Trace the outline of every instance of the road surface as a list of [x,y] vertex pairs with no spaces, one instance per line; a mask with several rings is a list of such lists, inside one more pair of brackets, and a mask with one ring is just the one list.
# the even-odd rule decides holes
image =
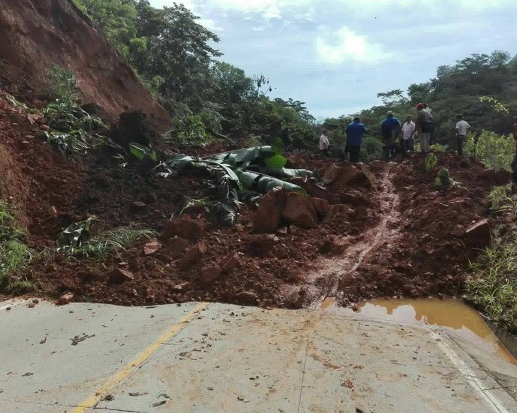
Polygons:
[[517,403],[513,397],[517,391],[517,368],[456,339],[440,329],[375,320],[337,311],[309,310],[270,310],[221,304],[195,303],[139,308],[79,303],[58,307],[46,301],[28,309],[26,301],[0,303],[0,411],[7,413],[57,413],[124,412],[138,413],[185,412],[208,413],[214,412],[335,413],[441,412],[498,413],[517,412]]

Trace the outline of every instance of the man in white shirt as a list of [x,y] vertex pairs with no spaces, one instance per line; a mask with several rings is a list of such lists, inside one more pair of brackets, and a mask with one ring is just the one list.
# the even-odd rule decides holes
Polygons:
[[328,152],[330,147],[330,144],[327,133],[327,130],[323,130],[319,140],[319,150],[320,148],[322,154],[326,156],[328,156]]
[[461,114],[457,114],[456,118],[457,120],[455,131],[456,131],[457,143],[457,149],[458,155],[463,156],[463,145],[465,141],[466,137],[467,131],[471,126],[464,120],[463,121],[463,116]]
[[406,156],[408,151],[414,151],[413,136],[413,132],[415,128],[415,124],[412,120],[411,116],[407,116],[406,121],[402,126],[402,133],[400,141],[400,146],[403,156]]

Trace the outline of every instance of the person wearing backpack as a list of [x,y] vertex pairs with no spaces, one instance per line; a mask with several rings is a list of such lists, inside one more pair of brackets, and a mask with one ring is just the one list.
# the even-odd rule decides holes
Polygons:
[[381,127],[381,137],[383,145],[383,158],[387,161],[395,155],[395,144],[399,135],[401,131],[401,124],[399,120],[394,117],[393,111],[388,111],[386,119],[382,122]]
[[429,150],[429,145],[431,134],[433,130],[433,121],[431,113],[426,109],[424,103],[418,103],[416,107],[418,111],[416,122],[416,126],[413,132],[412,138],[418,132],[419,139],[421,146],[421,152],[426,154]]

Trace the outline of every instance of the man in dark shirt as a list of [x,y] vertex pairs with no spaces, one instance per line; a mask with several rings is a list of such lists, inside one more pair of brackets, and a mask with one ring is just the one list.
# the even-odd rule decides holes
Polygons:
[[388,160],[395,155],[395,145],[397,138],[400,134],[401,130],[401,124],[399,120],[394,117],[393,111],[388,111],[386,119],[382,122],[381,127],[381,136],[383,144],[383,156],[386,161],[390,161]]
[[363,137],[367,130],[364,124],[360,122],[360,117],[355,117],[352,123],[349,124],[345,130],[347,137],[347,141],[346,143],[348,147],[350,155],[350,160],[353,164],[359,162],[360,151]]

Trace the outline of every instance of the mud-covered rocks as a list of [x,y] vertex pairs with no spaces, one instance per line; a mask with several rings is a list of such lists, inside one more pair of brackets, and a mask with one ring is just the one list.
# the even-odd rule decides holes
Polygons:
[[331,164],[326,169],[323,177],[323,181],[325,184],[330,186],[333,191],[338,190],[345,186],[354,185],[369,189],[376,189],[376,183],[375,178],[373,175],[365,166],[361,165],[344,164],[340,166],[336,164]]
[[279,228],[281,216],[285,206],[286,200],[286,191],[282,188],[274,188],[265,195],[261,200],[253,219],[253,230],[257,233],[263,233],[274,232]]
[[180,237],[175,237],[169,239],[166,243],[163,248],[166,253],[173,258],[179,258],[191,243],[187,240]]
[[194,219],[187,215],[180,216],[182,217],[171,219],[167,224],[163,237],[166,240],[176,235],[180,237],[188,239],[194,242],[198,241],[206,232],[206,222],[202,219]]
[[230,252],[228,255],[223,258],[220,265],[223,273],[228,273],[239,266],[240,264],[240,257],[238,253],[236,252]]
[[330,210],[330,205],[328,201],[324,199],[314,197],[308,198],[315,209],[319,218],[321,219],[325,217],[328,213]]
[[207,283],[215,280],[221,276],[222,274],[222,270],[220,266],[216,264],[211,264],[206,266],[201,269],[201,278],[202,282]]
[[287,193],[285,207],[281,215],[284,220],[291,224],[303,229],[310,229],[317,226],[317,212],[309,197],[303,195],[298,193],[291,192]]
[[206,245],[202,243],[198,243],[193,246],[189,248],[180,260],[178,264],[178,268],[183,270],[187,268],[193,264],[197,261],[201,259],[202,255],[206,252]]
[[109,283],[114,284],[121,284],[127,281],[131,281],[135,278],[133,273],[131,271],[119,268],[115,268],[111,273],[109,277]]

